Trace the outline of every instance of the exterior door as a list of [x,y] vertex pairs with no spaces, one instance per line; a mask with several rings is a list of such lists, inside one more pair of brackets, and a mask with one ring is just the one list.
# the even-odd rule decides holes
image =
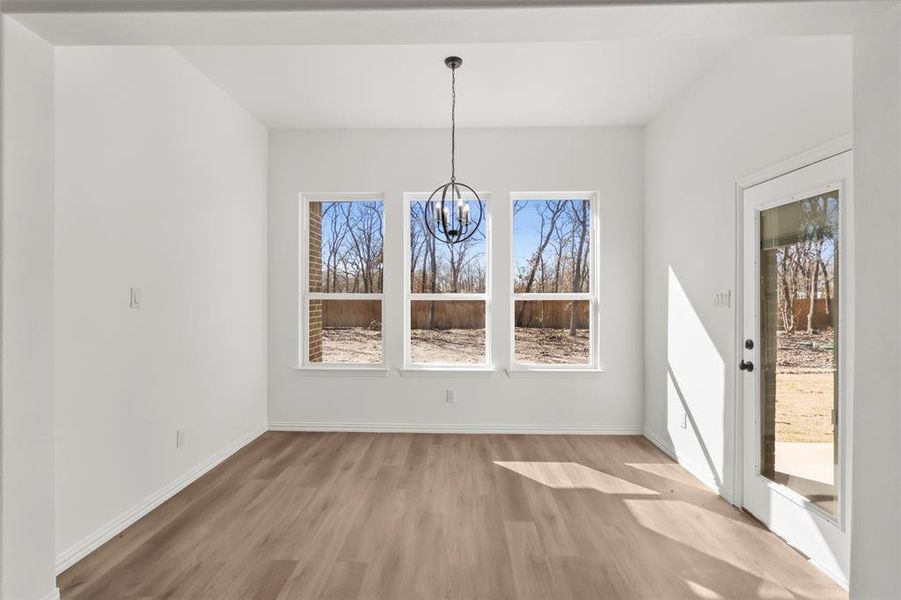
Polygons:
[[851,198],[852,154],[850,150],[744,190],[743,199],[743,303],[741,348],[743,469],[742,495],[744,507],[825,571],[846,584],[849,567],[848,502],[849,428],[846,417],[850,416],[848,342],[850,331],[845,290],[850,289],[848,226]]

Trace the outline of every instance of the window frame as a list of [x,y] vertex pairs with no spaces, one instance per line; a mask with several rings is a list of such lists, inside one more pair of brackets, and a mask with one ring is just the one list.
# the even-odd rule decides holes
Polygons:
[[[596,373],[602,372],[599,356],[599,317],[600,311],[599,258],[600,236],[599,195],[598,191],[550,192],[511,192],[509,206],[510,257],[508,267],[510,292],[509,307],[510,311],[509,328],[510,375],[540,372],[573,372]],[[514,209],[516,201],[553,200],[583,200],[588,198],[590,211],[589,228],[589,291],[580,293],[560,292],[518,293],[514,291],[515,259],[515,216]],[[544,300],[555,301],[580,300],[589,302],[589,362],[580,364],[530,364],[518,363],[516,359],[515,336],[515,302],[520,301],[541,301]]]
[[[299,200],[298,255],[299,259],[298,298],[298,370],[317,371],[360,371],[387,372],[387,365],[385,334],[385,291],[388,271],[385,250],[386,232],[385,205],[385,194],[380,192],[329,193],[300,193]],[[309,291],[309,208],[311,203],[320,202],[343,202],[379,201],[383,204],[382,235],[382,266],[383,270],[382,291],[378,293],[330,293]],[[382,338],[381,363],[330,363],[309,361],[309,304],[310,300],[380,300],[381,330]]]
[[[476,191],[483,204],[485,229],[485,291],[481,293],[464,292],[460,293],[415,293],[411,291],[410,258],[411,247],[410,243],[411,221],[410,209],[413,202],[426,202],[430,196],[431,192],[405,192],[403,200],[404,224],[403,262],[404,278],[403,310],[404,314],[403,341],[403,372],[487,372],[495,370],[492,361],[491,328],[492,244],[492,223],[491,192]],[[411,357],[411,307],[413,301],[483,301],[485,313],[485,351],[483,363],[413,363]]]

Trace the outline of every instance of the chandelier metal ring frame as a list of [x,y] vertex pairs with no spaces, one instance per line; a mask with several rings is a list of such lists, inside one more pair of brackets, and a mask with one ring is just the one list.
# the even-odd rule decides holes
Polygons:
[[[437,240],[449,244],[462,242],[472,237],[478,230],[484,216],[484,204],[475,190],[467,184],[456,181],[455,170],[455,111],[456,103],[455,72],[462,64],[462,59],[455,56],[445,58],[445,64],[452,72],[451,151],[451,177],[450,181],[436,188],[429,197],[425,205],[424,218],[426,229]],[[478,207],[478,218],[473,222],[470,217],[469,202],[475,202]]]

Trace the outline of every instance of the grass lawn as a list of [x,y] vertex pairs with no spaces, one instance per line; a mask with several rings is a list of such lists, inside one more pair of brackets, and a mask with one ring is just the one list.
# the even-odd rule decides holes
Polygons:
[[777,398],[776,407],[776,440],[780,442],[833,442],[833,428],[831,420],[831,412],[833,408],[833,390],[834,380],[833,373],[780,373],[776,375]]

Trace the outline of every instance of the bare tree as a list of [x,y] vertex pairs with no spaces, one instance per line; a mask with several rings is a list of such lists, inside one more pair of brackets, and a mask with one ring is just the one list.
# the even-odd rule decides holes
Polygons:
[[329,236],[322,236],[325,274],[323,283],[325,292],[334,292],[341,291],[338,287],[338,265],[342,262],[347,231],[343,221],[338,218],[337,202],[323,203],[321,218],[323,226],[323,232],[327,231]]
[[373,292],[382,290],[383,276],[383,237],[382,233],[383,215],[381,202],[339,202],[323,203],[321,218],[321,247],[324,292]]
[[[574,253],[575,261],[573,269],[572,284],[572,292],[582,292],[583,264],[586,260],[585,252],[587,254],[588,247],[587,240],[589,228],[589,200],[581,200],[578,207],[574,202],[570,202],[570,209],[572,216],[572,220],[579,232],[572,238],[578,237],[578,244]],[[577,330],[577,320],[576,303],[572,301],[570,317],[570,335],[575,337]]]
[[[533,223],[537,231],[536,244],[525,265],[519,267],[515,277],[514,288],[517,292],[526,293],[541,291],[559,292],[564,290],[572,292],[583,292],[587,290],[590,270],[590,201],[586,199],[566,199],[568,200],[519,201],[514,204],[514,220],[525,211],[533,211],[527,223]],[[570,303],[569,327],[571,335],[576,336],[579,322],[578,303]],[[516,316],[517,326],[523,326],[526,303],[521,303]]]
[[780,239],[771,240],[775,245],[777,301],[780,327],[785,332],[794,332],[798,327],[802,315],[797,307],[800,300],[807,300],[805,330],[809,335],[817,328],[816,309],[818,301],[823,300],[829,326],[832,318],[832,295],[835,284],[834,259],[836,244],[835,233],[838,220],[837,196],[825,195],[800,201],[797,231],[783,232]]
[[528,273],[519,291],[526,293],[532,293],[536,278],[542,265],[542,258],[545,250],[550,242],[554,232],[557,220],[564,213],[565,207],[563,202],[553,201],[545,201],[545,208],[537,210],[540,222],[539,231],[539,240],[538,245],[530,257]]

